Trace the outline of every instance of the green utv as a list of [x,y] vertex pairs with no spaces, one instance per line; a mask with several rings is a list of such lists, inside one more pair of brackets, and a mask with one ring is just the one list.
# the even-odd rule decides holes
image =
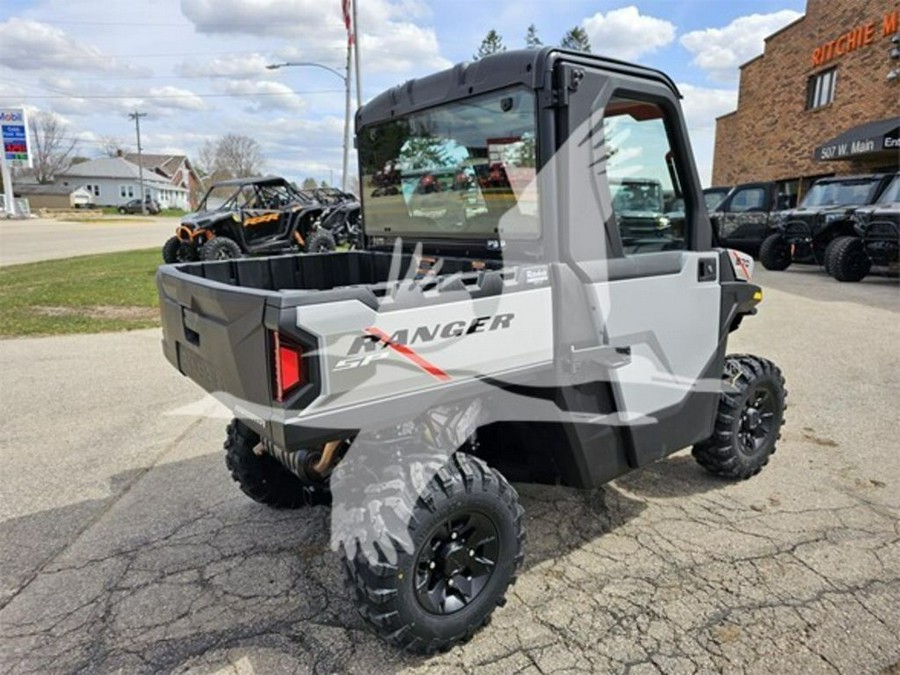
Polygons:
[[[743,253],[715,248],[675,84],[658,71],[592,55],[550,48],[499,54],[406,83],[374,98],[356,114],[364,229],[361,250],[166,265],[158,273],[166,358],[234,412],[225,443],[227,467],[250,498],[277,509],[330,504],[332,546],[342,556],[355,604],[366,621],[390,643],[420,653],[433,653],[467,640],[488,621],[522,568],[525,542],[524,512],[510,480],[594,488],[691,445],[701,466],[720,476],[742,480],[759,472],[776,449],[785,403],[784,379],[775,364],[754,355],[725,355],[728,335],[755,311],[763,294],[750,280],[754,261]],[[614,194],[628,183],[649,186],[677,207],[660,227],[659,205],[645,208],[651,227],[635,227],[634,208]]]

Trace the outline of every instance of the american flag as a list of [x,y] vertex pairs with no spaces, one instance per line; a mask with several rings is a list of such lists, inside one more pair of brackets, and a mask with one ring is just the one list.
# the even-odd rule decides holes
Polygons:
[[352,0],[342,0],[342,6],[343,16],[348,38],[348,43],[353,45],[353,33],[351,29],[351,4]]

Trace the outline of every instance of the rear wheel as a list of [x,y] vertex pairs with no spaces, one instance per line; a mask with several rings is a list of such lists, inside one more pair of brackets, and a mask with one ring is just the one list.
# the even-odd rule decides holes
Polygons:
[[264,451],[260,444],[260,437],[237,419],[228,424],[226,440],[224,446],[226,453],[226,464],[233,478],[245,494],[255,501],[274,508],[291,509],[329,503],[330,499],[327,483],[312,485],[303,482],[276,459]]
[[335,251],[336,245],[334,237],[330,232],[322,228],[319,228],[307,238],[305,246],[305,251],[311,253]]
[[242,256],[242,252],[239,245],[233,240],[227,237],[221,236],[216,236],[208,241],[201,247],[200,254],[200,259],[204,261],[212,261],[238,258]]
[[841,237],[833,242],[833,247],[829,274],[839,281],[846,282],[857,282],[863,279],[869,272],[871,268],[871,260],[866,252],[864,242],[859,237]]
[[783,413],[787,394],[781,372],[771,361],[750,355],[733,355],[727,357],[723,374],[723,387],[713,434],[709,439],[693,447],[693,455],[700,465],[712,473],[729,478],[746,479],[758,473],[773,454],[783,421]]
[[499,473],[472,456],[456,452],[419,491],[411,488],[422,471],[422,463],[411,462],[403,487],[393,499],[372,501],[381,511],[374,516],[386,525],[374,529],[376,540],[365,542],[371,552],[366,554],[359,542],[344,541],[343,550],[347,574],[358,611],[377,632],[394,645],[417,653],[428,654],[446,650],[471,638],[480,627],[487,624],[495,608],[504,604],[506,591],[514,581],[523,559],[524,513],[515,491]]
[[759,260],[767,270],[781,271],[791,265],[792,259],[790,247],[781,234],[772,234],[763,241],[760,247],[759,254]]

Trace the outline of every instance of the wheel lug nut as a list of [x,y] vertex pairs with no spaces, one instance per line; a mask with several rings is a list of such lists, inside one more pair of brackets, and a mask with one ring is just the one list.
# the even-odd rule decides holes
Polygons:
[[449,579],[447,583],[448,583],[449,586],[453,586],[454,584],[453,579]]
[[469,552],[469,557],[474,557],[475,553],[474,549],[470,549]]
[[432,560],[429,564],[429,569],[435,569],[436,565],[437,564],[433,561]]
[[454,532],[454,533],[451,534],[451,539],[455,540],[456,539],[457,539],[458,534]]

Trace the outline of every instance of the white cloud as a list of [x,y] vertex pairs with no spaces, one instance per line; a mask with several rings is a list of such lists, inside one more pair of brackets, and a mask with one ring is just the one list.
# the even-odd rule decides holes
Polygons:
[[175,71],[178,75],[195,78],[200,77],[225,77],[235,79],[257,79],[271,75],[272,71],[267,70],[265,66],[273,61],[258,53],[230,55],[216,57],[208,61],[202,62],[195,58],[189,61],[185,61],[175,66]]
[[645,54],[649,54],[669,44],[674,40],[676,32],[675,25],[665,20],[646,15],[641,15],[637,7],[630,6],[609,11],[604,15],[601,11],[581,22],[588,34],[594,53],[625,60],[633,60]]
[[719,81],[737,81],[739,73],[739,66],[763,52],[765,38],[800,17],[801,13],[791,10],[784,10],[768,14],[755,14],[737,18],[723,28],[711,28],[689,32],[683,36],[680,41],[683,46],[694,55],[693,64],[707,71],[712,78]]
[[[252,35],[271,39],[275,37],[290,39],[290,48],[278,51],[279,55],[294,59],[318,61],[331,65],[342,62],[347,40],[339,3],[335,2],[325,6],[318,0],[181,0],[182,13],[193,22],[198,33],[211,34]],[[395,72],[416,67],[432,69],[448,67],[451,63],[440,56],[438,41],[434,29],[417,25],[412,20],[430,15],[427,5],[423,0],[369,0],[359,8],[360,44],[367,69]]]
[[178,110],[197,111],[203,110],[207,107],[205,101],[200,96],[189,90],[182,88],[171,86],[152,87],[147,91],[147,95],[151,104],[158,108],[169,108]]
[[221,82],[218,87],[221,92],[239,97],[246,111],[251,112],[278,110],[297,112],[304,112],[307,108],[305,101],[286,85],[279,82],[264,80],[255,81],[251,80],[240,79]]
[[30,70],[59,69],[69,71],[76,70],[87,71],[118,72],[139,76],[147,72],[104,54],[99,48],[79,42],[60,29],[38,21],[13,17],[0,24],[0,65],[17,71]]
[[715,118],[734,110],[737,104],[737,91],[733,89],[704,88],[682,83],[677,85],[683,96],[681,103],[701,180],[704,186],[710,185],[715,138]]

